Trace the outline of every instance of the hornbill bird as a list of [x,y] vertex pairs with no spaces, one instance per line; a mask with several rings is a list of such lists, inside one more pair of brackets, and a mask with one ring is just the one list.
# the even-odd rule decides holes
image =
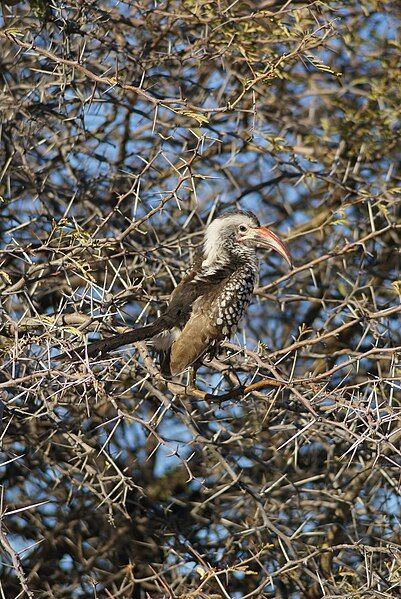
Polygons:
[[169,303],[163,314],[150,324],[133,330],[93,342],[75,349],[74,353],[80,356],[100,357],[121,346],[146,340],[151,348],[159,352],[162,372],[165,376],[178,375],[189,366],[199,364],[203,358],[214,356],[221,342],[232,335],[250,302],[258,272],[257,248],[266,248],[275,250],[291,265],[290,254],[283,242],[271,231],[260,223],[253,213],[245,211],[225,212],[209,224],[205,232],[202,252],[196,258],[191,268],[171,294]]

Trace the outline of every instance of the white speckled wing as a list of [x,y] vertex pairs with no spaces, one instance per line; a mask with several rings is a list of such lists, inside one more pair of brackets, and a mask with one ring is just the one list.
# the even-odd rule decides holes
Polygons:
[[221,329],[221,333],[223,337],[229,337],[234,333],[250,301],[255,282],[255,276],[253,271],[244,268],[237,271],[228,279],[217,299],[217,306],[216,323]]

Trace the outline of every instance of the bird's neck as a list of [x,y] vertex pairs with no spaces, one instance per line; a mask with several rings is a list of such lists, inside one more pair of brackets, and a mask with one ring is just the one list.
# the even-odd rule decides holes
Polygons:
[[256,253],[252,252],[243,255],[234,255],[227,252],[224,248],[220,248],[220,251],[209,254],[204,253],[201,265],[202,273],[207,276],[219,273],[225,273],[227,276],[240,269],[256,271],[258,270],[258,262]]

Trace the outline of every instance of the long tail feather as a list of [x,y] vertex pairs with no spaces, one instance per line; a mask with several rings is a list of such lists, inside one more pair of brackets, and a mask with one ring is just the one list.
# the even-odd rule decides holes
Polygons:
[[[86,355],[90,357],[101,357],[113,350],[125,345],[149,339],[165,330],[166,325],[161,317],[149,325],[124,333],[119,334],[83,345],[73,350],[71,354],[82,357]],[[68,358],[68,354],[64,353],[56,357],[57,360],[64,360]]]

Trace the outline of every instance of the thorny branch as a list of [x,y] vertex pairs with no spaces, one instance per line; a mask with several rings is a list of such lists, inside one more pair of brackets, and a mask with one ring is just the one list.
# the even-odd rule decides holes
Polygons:
[[[399,527],[401,305],[399,111],[400,101],[399,36],[401,12],[396,1],[309,2],[176,0],[104,2],[2,2],[0,41],[0,236],[0,394],[2,414],[0,473],[3,499],[0,541],[6,557],[0,567],[2,596],[179,598],[246,597],[304,598],[397,596],[401,569]],[[236,206],[253,211],[286,239],[297,266],[288,272],[273,255],[261,255],[261,277],[252,307],[236,337],[224,343],[221,354],[199,370],[195,386],[185,377],[165,381],[145,344],[120,349],[102,360],[55,361],[56,356],[95,338],[129,330],[156,318],[202,242],[202,230],[219,210]]]

